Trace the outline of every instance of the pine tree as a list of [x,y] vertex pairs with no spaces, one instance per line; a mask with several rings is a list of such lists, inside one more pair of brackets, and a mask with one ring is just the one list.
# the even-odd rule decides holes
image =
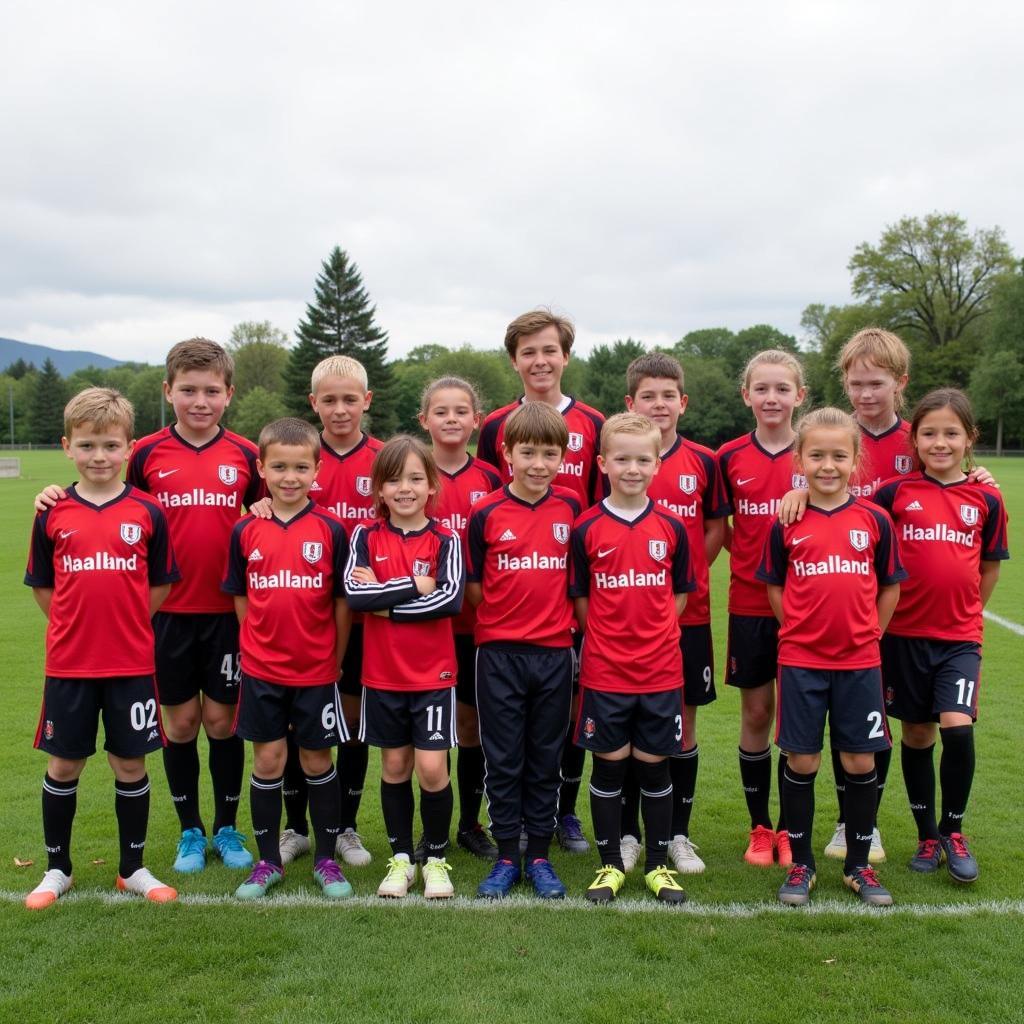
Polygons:
[[66,385],[52,360],[47,357],[35,383],[32,405],[29,414],[29,426],[30,438],[33,443],[50,444],[58,442],[63,434],[63,411],[68,398]]
[[298,342],[291,352],[285,376],[287,398],[295,413],[316,422],[316,414],[310,409],[307,398],[312,370],[319,361],[331,355],[346,355],[358,360],[365,368],[374,397],[370,412],[373,433],[387,437],[394,429],[396,421],[394,380],[387,359],[387,333],[374,324],[375,307],[371,304],[357,267],[340,247],[335,247],[323,263],[315,285],[315,300],[307,305],[306,314],[296,329]]

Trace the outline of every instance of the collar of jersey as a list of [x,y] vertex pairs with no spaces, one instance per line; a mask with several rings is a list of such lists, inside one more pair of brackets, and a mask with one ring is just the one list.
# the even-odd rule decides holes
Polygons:
[[[846,509],[857,500],[852,494],[845,503],[833,509],[823,509],[808,502],[807,510],[829,517]],[[800,524],[794,523],[793,526],[796,527]]]
[[414,537],[422,535],[430,531],[434,525],[433,521],[428,515],[428,520],[424,527],[417,530],[406,531],[397,527],[392,524],[389,517],[378,520],[380,524],[391,532],[401,537]]
[[320,436],[322,453],[341,461],[346,460],[362,449],[369,442],[369,436],[365,432],[361,432],[361,436],[356,445],[343,454],[335,451],[325,439],[322,430]]
[[550,483],[544,496],[539,499],[535,502],[530,502],[520,498],[510,491],[510,484],[505,484],[502,489],[508,499],[526,508],[535,509],[539,507],[552,497],[553,492],[552,487]]
[[171,424],[169,428],[170,434],[175,440],[188,449],[194,452],[201,452],[212,446],[221,439],[225,432],[225,428],[219,424],[217,434],[210,441],[198,446],[191,443],[181,436],[176,427],[176,424]]
[[867,437],[874,441],[878,441],[901,429],[906,422],[897,414],[896,423],[880,433],[876,434],[869,430],[859,423],[857,424],[862,433]]
[[[563,400],[565,401],[564,408],[561,405],[553,407],[563,416],[577,403],[575,397],[571,395],[563,395]],[[517,398],[517,404],[522,405],[526,402],[525,393]]]
[[133,490],[132,485],[125,483],[120,494],[103,503],[99,504],[94,503],[83,497],[78,493],[77,486],[77,480],[67,488],[67,496],[72,498],[85,507],[97,510],[105,509],[121,501]]
[[763,454],[767,457],[773,460],[781,456],[792,453],[795,442],[795,438],[787,447],[775,453],[772,453],[765,449],[757,439],[756,430],[750,432],[749,436],[752,444]]
[[921,478],[938,487],[944,489],[958,486],[967,482],[966,476],[959,480],[947,483],[942,482],[937,479],[930,476],[927,472],[922,469],[920,473]]
[[279,519],[273,512],[270,520],[286,530],[299,520],[307,515],[316,507],[314,502],[307,497],[307,505],[294,516],[290,519],[286,521]]
[[599,503],[603,514],[628,527],[632,527],[638,524],[654,511],[655,507],[655,503],[648,497],[647,507],[636,517],[632,520],[626,519],[616,514],[617,513],[606,505],[607,498],[602,499]]
[[473,456],[466,452],[467,460],[465,464],[453,473],[450,473],[438,467],[438,471],[445,477],[451,480],[453,480],[468,470],[473,466],[474,460]]

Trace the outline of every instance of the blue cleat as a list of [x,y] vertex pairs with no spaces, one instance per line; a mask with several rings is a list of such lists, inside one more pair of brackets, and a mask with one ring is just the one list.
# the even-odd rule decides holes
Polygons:
[[590,848],[589,843],[583,832],[581,820],[574,815],[566,815],[559,819],[555,832],[555,837],[563,850],[570,853],[586,853]]
[[173,865],[174,870],[181,873],[197,873],[203,871],[206,865],[207,839],[199,828],[192,828],[183,831],[177,849],[176,858]]
[[537,896],[542,899],[563,899],[566,895],[566,888],[556,874],[550,861],[546,859],[537,858],[527,865],[525,872],[527,878],[532,884]]
[[498,899],[506,897],[510,892],[513,886],[521,880],[521,871],[519,865],[508,860],[498,859],[487,876],[479,885],[477,891],[477,898]]
[[245,869],[253,866],[253,856],[244,846],[246,837],[231,826],[223,826],[214,836],[212,840],[213,848],[226,867],[234,869]]

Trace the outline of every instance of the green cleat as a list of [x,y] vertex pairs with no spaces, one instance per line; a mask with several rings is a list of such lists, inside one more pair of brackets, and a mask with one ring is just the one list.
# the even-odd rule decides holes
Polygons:
[[235,890],[235,897],[240,900],[257,900],[265,897],[269,889],[283,880],[284,875],[282,868],[261,859],[254,867],[246,881]]
[[588,900],[595,903],[609,903],[613,901],[625,882],[625,873],[614,866],[606,865],[597,870],[595,879],[587,889],[585,895]]
[[687,901],[687,896],[685,892],[675,879],[677,872],[669,869],[665,864],[648,872],[645,876],[646,885],[659,901],[671,904],[681,904]]
[[352,886],[345,877],[337,863],[332,858],[323,858],[316,863],[313,872],[314,879],[320,887],[325,897],[332,900],[347,899],[355,894]]

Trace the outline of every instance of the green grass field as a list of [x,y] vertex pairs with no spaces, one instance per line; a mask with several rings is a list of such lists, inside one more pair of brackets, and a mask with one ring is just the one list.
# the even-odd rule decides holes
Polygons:
[[[173,880],[170,865],[178,832],[159,757],[149,759],[154,793],[146,864],[181,892],[179,904],[157,908],[114,895],[117,850],[110,771],[101,755],[82,777],[73,847],[77,889],[52,910],[31,915],[20,904],[45,867],[39,810],[45,756],[31,749],[41,694],[44,621],[22,581],[34,494],[45,482],[69,480],[69,463],[57,452],[22,453],[23,478],[0,481],[0,604],[7,686],[0,718],[0,776],[3,780],[0,900],[4,939],[0,970],[0,1021],[344,1020],[413,1022],[510,1021],[659,1022],[680,1021],[918,1021],[964,1013],[975,1021],[1024,1021],[1018,988],[1024,981],[1024,879],[1020,823],[1020,712],[1015,665],[1024,660],[1024,637],[996,624],[988,624],[975,786],[965,828],[981,863],[981,879],[969,889],[956,889],[945,873],[923,878],[905,869],[916,840],[896,755],[879,822],[889,857],[881,876],[898,903],[891,911],[866,911],[842,886],[840,863],[819,858],[818,885],[810,911],[784,910],[774,900],[782,872],[743,865],[746,819],[736,760],[738,696],[725,689],[699,719],[701,763],[692,834],[709,866],[706,874],[684,880],[692,902],[682,909],[660,908],[644,897],[639,874],[627,882],[627,898],[608,910],[586,907],[579,898],[597,864],[593,856],[554,855],[556,866],[577,898],[549,907],[521,898],[496,907],[469,899],[487,867],[456,850],[450,856],[459,899],[443,906],[379,903],[373,895],[387,854],[372,756],[360,827],[376,863],[348,871],[359,898],[343,905],[325,905],[313,892],[308,858],[299,862],[264,907],[238,906],[229,897],[240,878],[214,861],[201,877]],[[1011,515],[1011,550],[1024,553],[1024,460],[984,460],[1000,479]],[[1009,561],[989,609],[1015,623],[1024,622],[1024,570]],[[815,848],[820,851],[830,833],[835,798],[827,765],[818,780]],[[716,640],[719,662],[724,656],[725,561],[715,567]],[[589,835],[589,812],[585,788],[579,806]],[[244,794],[240,828],[248,828]]]

